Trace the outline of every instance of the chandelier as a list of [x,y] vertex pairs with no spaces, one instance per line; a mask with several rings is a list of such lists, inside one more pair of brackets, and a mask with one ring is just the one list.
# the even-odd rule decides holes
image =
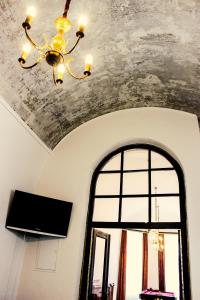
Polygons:
[[[18,60],[20,64],[23,69],[30,69],[34,67],[40,63],[44,59],[52,68],[53,80],[56,85],[63,83],[63,77],[66,72],[71,76],[76,79],[81,80],[91,75],[92,56],[88,55],[85,60],[85,68],[82,76],[75,75],[71,69],[70,64],[73,59],[69,56],[74,50],[78,44],[80,40],[84,37],[84,33],[87,22],[87,17],[81,17],[78,22],[78,28],[76,34],[77,40],[73,47],[69,51],[67,48],[68,43],[66,41],[64,35],[65,33],[70,31],[71,27],[71,23],[67,17],[71,0],[67,0],[65,6],[63,15],[59,17],[55,20],[55,26],[58,33],[52,38],[50,44],[45,34],[44,37],[44,45],[38,45],[30,36],[28,32],[31,28],[32,22],[36,14],[36,10],[32,7],[28,8],[27,12],[27,16],[25,20],[22,25],[25,31],[27,42],[24,46],[22,50],[21,56]],[[38,57],[36,61],[31,65],[27,66],[25,63],[28,56],[33,49],[36,49],[38,53]]]
[[149,235],[149,239],[150,241],[153,245],[158,251],[163,251],[164,249],[164,241],[162,236],[159,231],[160,230],[152,229],[154,230],[150,230]]
[[[149,231],[149,239],[150,241],[153,245],[158,251],[163,251],[164,249],[164,240],[163,235],[160,234],[159,229],[153,229]],[[155,222],[159,223],[159,206],[156,195],[155,197]],[[157,187],[155,187],[155,196],[157,193]]]

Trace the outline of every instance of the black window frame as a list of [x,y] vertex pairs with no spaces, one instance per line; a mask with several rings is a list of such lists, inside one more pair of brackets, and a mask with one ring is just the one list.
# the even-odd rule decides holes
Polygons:
[[[99,164],[93,173],[90,190],[90,196],[88,208],[88,212],[86,226],[85,243],[82,268],[79,296],[79,300],[88,300],[87,296],[89,283],[88,280],[88,273],[90,269],[90,256],[92,236],[92,232],[94,228],[98,229],[103,228],[134,229],[175,229],[180,230],[181,238],[181,259],[183,277],[182,288],[184,296],[179,298],[182,300],[191,300],[190,278],[189,267],[188,237],[187,226],[186,201],[185,193],[184,174],[178,162],[168,153],[164,150],[156,146],[148,144],[132,144],[121,147],[107,155]],[[121,222],[122,197],[138,197],[138,195],[123,195],[123,174],[129,172],[140,172],[142,171],[148,171],[148,194],[140,195],[141,198],[143,196],[148,197],[148,222]],[[114,198],[113,195],[95,195],[96,185],[98,178],[98,176],[103,173],[120,173],[120,194],[114,196],[119,198],[119,213],[117,222],[95,222],[92,220],[95,200],[95,198]],[[178,196],[180,205],[180,222],[152,222],[151,215],[152,197],[159,197],[168,196],[166,197]],[[179,193],[165,193],[159,194],[152,193],[151,186],[151,171],[167,171],[171,170],[176,172],[178,179],[179,189]],[[124,152],[132,149],[141,149],[148,150],[148,169],[138,170],[124,170]],[[153,151],[159,154],[168,160],[173,167],[165,168],[151,168],[151,152]],[[120,170],[102,170],[102,169],[112,157],[121,153],[121,163]]]

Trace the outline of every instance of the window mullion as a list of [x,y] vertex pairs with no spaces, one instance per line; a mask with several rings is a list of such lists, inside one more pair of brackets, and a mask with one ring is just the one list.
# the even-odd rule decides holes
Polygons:
[[123,177],[124,161],[124,151],[121,152],[121,157],[120,172],[120,186],[119,201],[119,207],[118,222],[121,222],[121,216],[122,204],[123,188]]
[[151,222],[151,150],[148,150],[148,187],[149,201],[148,205],[149,203],[148,212],[148,220],[150,224]]

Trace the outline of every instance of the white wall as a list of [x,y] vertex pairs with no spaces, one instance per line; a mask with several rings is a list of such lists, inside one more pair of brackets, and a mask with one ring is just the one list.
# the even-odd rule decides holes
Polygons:
[[100,229],[100,231],[110,234],[110,250],[109,265],[108,284],[114,284],[114,288],[113,299],[114,300],[116,299],[117,291],[118,276],[119,260],[120,253],[121,237],[121,230],[115,229],[111,229],[105,228],[107,229]]
[[132,143],[144,142],[156,145],[168,151],[182,166],[185,176],[188,215],[191,277],[193,300],[198,299],[200,294],[199,278],[200,274],[200,262],[199,258],[200,248],[199,232],[200,222],[199,214],[200,208],[200,187],[199,183],[200,171],[200,148],[199,129],[196,116],[183,112],[157,108],[140,108],[116,112],[95,119],[81,126],[70,134],[57,146],[45,167],[37,189],[38,193],[74,202],[68,238],[60,242],[56,271],[52,273],[35,271],[35,265],[36,243],[28,244],[26,252],[18,296],[18,300],[67,300],[78,300],[79,284],[81,271],[86,219],[91,178],[95,168],[104,156],[120,146]]
[[143,262],[143,233],[129,230],[127,232],[127,259],[126,280],[126,300],[138,300],[138,297],[141,292],[142,288],[142,284]]
[[0,95],[0,225],[0,240],[1,238],[0,247],[0,300],[14,300],[16,296],[16,290],[20,273],[24,251],[24,241],[18,237],[12,232],[5,229],[5,223],[9,199],[12,191],[16,189],[33,192],[40,171],[45,159],[49,156],[49,152],[47,149],[23,123],[16,115],[6,104]]
[[[178,251],[179,253],[178,246],[179,248],[178,241],[178,234],[166,234],[164,238],[165,252],[165,267],[164,265],[165,271],[165,283],[166,291],[172,291],[174,292],[177,299],[179,299],[179,260]],[[173,265],[173,269],[172,270],[171,265]]]
[[[158,289],[159,291],[159,280],[158,275],[159,277],[158,270],[158,252],[156,248],[150,243],[148,241],[148,282],[147,287],[149,288]],[[173,266],[172,269],[173,271]]]

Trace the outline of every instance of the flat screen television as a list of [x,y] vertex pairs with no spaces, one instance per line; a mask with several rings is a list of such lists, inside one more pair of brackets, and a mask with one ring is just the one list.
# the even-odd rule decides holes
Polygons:
[[44,235],[60,237],[66,237],[68,229],[71,213],[72,207],[72,203],[64,201],[37,195],[16,190],[12,201],[9,208],[6,223],[6,228],[21,231]]

